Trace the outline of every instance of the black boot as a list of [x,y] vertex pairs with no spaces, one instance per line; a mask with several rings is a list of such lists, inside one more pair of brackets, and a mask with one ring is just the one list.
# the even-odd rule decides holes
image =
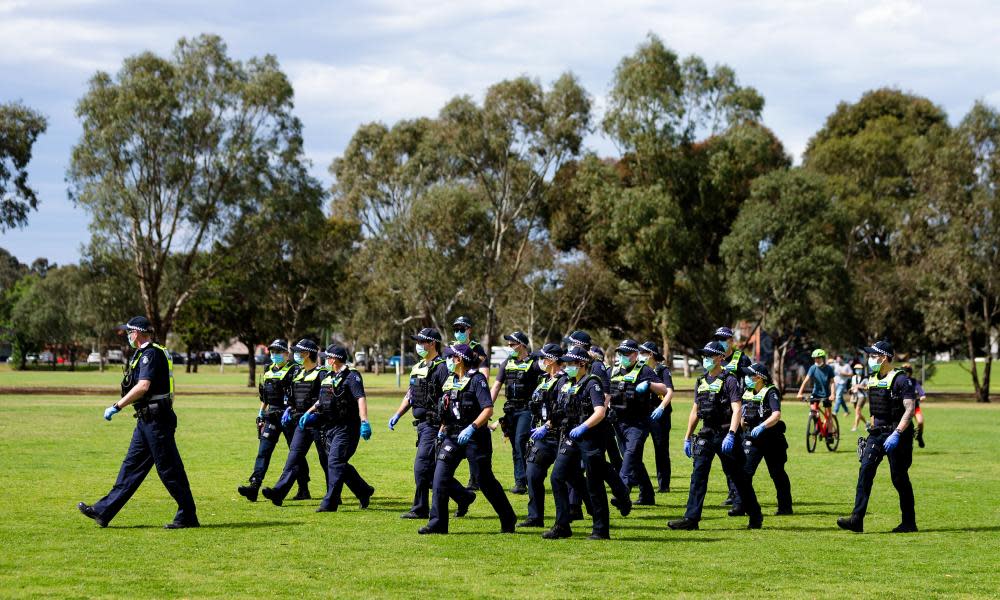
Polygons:
[[553,539],[568,538],[572,536],[572,531],[567,527],[562,527],[555,525],[541,535],[543,539]]
[[894,533],[911,533],[919,531],[916,524],[908,524],[902,523],[896,527],[891,531]]
[[856,518],[852,515],[848,517],[842,517],[837,519],[837,524],[840,528],[858,533],[863,533],[863,520]]
[[307,483],[303,483],[299,485],[297,493],[291,500],[307,500],[311,499],[311,495]]
[[283,499],[279,498],[277,494],[273,489],[268,487],[261,490],[261,494],[266,498],[272,502],[276,506],[281,506],[283,502]]
[[674,520],[668,522],[668,527],[673,530],[697,530],[699,527],[698,521],[684,517]]
[[917,430],[916,439],[920,448],[924,448],[925,447],[925,443],[923,437],[923,432],[922,428]]
[[252,502],[256,502],[258,498],[258,494],[261,484],[261,482],[251,478],[249,485],[242,485],[237,488],[238,493]]
[[518,495],[522,495],[527,493],[526,483],[522,480],[518,480],[512,488],[511,487],[510,493]]

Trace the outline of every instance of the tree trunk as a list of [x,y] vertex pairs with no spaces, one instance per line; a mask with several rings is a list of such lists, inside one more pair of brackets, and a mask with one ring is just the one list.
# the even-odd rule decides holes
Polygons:
[[982,388],[977,398],[977,402],[990,403],[990,383],[992,360],[992,352],[987,351],[986,355],[983,372]]
[[256,343],[249,339],[243,339],[242,342],[248,347],[248,380],[247,387],[252,388],[256,388],[256,363],[254,350],[255,350]]
[[[969,354],[970,366],[970,371],[973,383],[975,395],[978,402],[983,402],[984,396],[988,401],[988,388],[983,388],[980,383],[979,379],[977,366],[975,358],[975,347],[972,328],[967,325],[966,332],[967,350]],[[968,313],[965,317],[968,318]]]
[[683,373],[685,378],[691,378],[691,368],[689,363],[690,355],[687,349],[683,353]]

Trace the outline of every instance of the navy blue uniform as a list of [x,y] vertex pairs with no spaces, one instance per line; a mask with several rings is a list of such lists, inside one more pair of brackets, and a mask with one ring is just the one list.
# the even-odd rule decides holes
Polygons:
[[[295,364],[285,364],[279,367],[271,366],[265,371],[264,380],[260,387],[260,400],[267,405],[264,409],[264,421],[259,430],[259,439],[258,452],[250,479],[251,486],[259,487],[265,476],[274,450],[280,438],[284,437],[287,447],[291,446],[296,423],[292,422],[287,426],[281,426],[281,417],[288,404],[291,382],[300,367]],[[310,478],[307,462],[303,456],[299,466],[297,480],[300,490],[306,489]]]
[[[745,427],[743,447],[746,458],[745,471],[748,477],[752,480],[761,461],[765,462],[771,478],[775,486],[778,512],[792,513],[792,499],[789,479],[784,467],[787,460],[787,451],[788,445],[785,435],[786,426],[782,420],[765,430],[756,438],[750,438],[749,433],[755,427],[763,423],[774,412],[780,412],[780,399],[777,389],[772,386],[768,386],[756,394],[749,391],[745,392],[743,398],[743,419]],[[738,494],[734,499],[734,507],[741,503]]]
[[725,474],[731,479],[742,500],[743,508],[752,520],[760,520],[761,510],[749,479],[744,469],[745,455],[741,450],[742,442],[739,432],[735,432],[735,441],[732,454],[722,452],[722,443],[729,432],[732,402],[741,402],[742,393],[741,384],[735,376],[712,377],[707,375],[699,381],[695,391],[696,405],[700,398],[711,397],[715,399],[711,403],[716,411],[710,416],[704,416],[699,406],[699,415],[703,422],[702,428],[692,441],[693,467],[685,518],[695,521],[700,520],[713,458],[718,455]]
[[[620,476],[627,489],[638,486],[639,490],[638,500],[640,504],[651,504],[655,502],[654,491],[646,468],[643,461],[644,445],[650,431],[649,417],[655,395],[651,390],[641,394],[637,393],[629,400],[615,398],[614,386],[620,385],[623,377],[630,379],[627,385],[634,392],[635,386],[645,382],[660,383],[653,369],[645,365],[635,365],[626,371],[620,368],[616,369],[612,377],[612,404],[617,414],[617,421],[614,425],[619,445],[622,450],[622,464],[620,470]],[[617,400],[623,403],[616,407]]]
[[174,523],[197,524],[198,518],[188,479],[175,442],[177,418],[172,408],[172,383],[171,364],[164,348],[147,343],[133,353],[122,388],[123,396],[142,380],[151,382],[147,395],[134,403],[137,421],[129,447],[120,469],[116,482],[110,492],[93,506],[93,510],[106,522],[111,521],[137,490],[151,469],[155,466],[159,477],[179,507],[174,518]]
[[320,464],[329,485],[326,441],[319,424],[314,422],[303,428],[298,427],[299,419],[318,398],[320,380],[325,372],[317,366],[312,369],[300,369],[293,378],[292,419],[289,425],[294,431],[287,458],[281,475],[271,491],[269,498],[279,504],[287,495],[293,483],[298,479],[301,466],[305,461],[310,447],[315,444]]
[[[658,491],[663,492],[668,492],[670,487],[671,469],[669,450],[669,437],[671,426],[673,401],[664,410],[663,415],[658,419],[650,421],[650,436],[653,443]],[[674,389],[671,373],[663,364],[659,364],[654,370],[657,376],[668,389]]]
[[445,436],[441,442],[434,473],[432,505],[427,530],[439,533],[448,533],[448,497],[465,498],[466,505],[474,499],[474,493],[467,491],[454,476],[455,471],[464,458],[477,466],[478,483],[484,495],[499,516],[503,530],[513,528],[516,517],[502,487],[493,474],[491,462],[492,448],[489,428],[484,426],[475,430],[470,440],[463,446],[456,441],[460,433],[475,420],[483,410],[493,405],[485,376],[477,371],[471,371],[461,378],[454,376],[444,390],[447,400],[442,402],[441,414],[443,419]]
[[528,408],[528,402],[540,379],[546,374],[538,368],[536,360],[529,356],[522,360],[511,358],[505,359],[500,366],[496,381],[504,386],[505,402],[503,408],[505,421],[511,434],[512,457],[515,481],[524,484],[526,477],[526,458],[531,427],[531,413]]
[[[863,519],[866,513],[875,476],[878,468],[884,457],[888,456],[891,479],[898,494],[903,526],[916,527],[914,496],[908,470],[912,463],[913,437],[908,429],[901,433],[897,447],[890,453],[886,453],[883,447],[884,442],[895,430],[904,412],[903,400],[915,400],[914,381],[902,371],[893,371],[884,378],[879,378],[874,373],[869,379],[868,393],[873,422],[862,453],[857,486],[855,505],[852,515],[857,519]],[[879,400],[882,394],[889,396],[885,401]],[[891,383],[886,382],[891,377]]]
[[[416,453],[413,466],[415,485],[414,499],[410,512],[427,519],[430,511],[429,498],[433,480],[436,459],[435,454],[436,438],[440,423],[440,417],[437,413],[437,405],[443,393],[443,387],[450,376],[444,358],[439,356],[429,362],[422,359],[411,371],[408,394],[411,408],[417,432]],[[466,496],[464,494],[455,501]]]
[[[599,378],[592,376],[577,384],[567,379],[562,384],[558,405],[561,441],[550,479],[556,506],[556,516],[555,527],[568,530],[571,520],[569,489],[584,473],[593,524],[591,533],[607,538],[610,529],[608,499],[604,485],[608,468],[605,458],[608,424],[606,419],[574,441],[569,436],[569,432],[587,419],[593,408],[604,406],[604,388]],[[575,403],[579,409],[590,407],[586,412],[579,410],[577,415],[571,415],[567,409],[570,403]]]
[[359,444],[361,423],[358,400],[365,397],[362,375],[356,370],[345,367],[337,373],[327,372],[321,378],[317,404],[320,426],[327,450],[327,492],[320,505],[320,510],[335,511],[341,502],[342,488],[346,485],[356,497],[366,505],[374,490],[348,461],[355,453]]

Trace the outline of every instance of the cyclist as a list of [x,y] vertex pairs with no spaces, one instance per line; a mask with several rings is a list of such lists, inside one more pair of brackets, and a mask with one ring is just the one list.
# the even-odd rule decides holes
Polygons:
[[854,423],[851,431],[857,431],[859,424],[864,420],[867,424],[867,419],[863,417],[862,410],[867,402],[867,389],[868,379],[864,372],[863,366],[856,363],[853,367],[853,374],[850,386],[850,390],[852,394],[852,401],[855,408]]
[[816,348],[811,355],[814,361],[800,387],[796,397],[803,400],[806,387],[811,381],[812,389],[810,400],[810,411],[812,416],[818,412],[819,403],[822,402],[824,410],[823,420],[829,419],[831,412],[832,402],[831,400],[834,394],[834,380],[835,374],[833,368],[826,362],[827,352],[821,348]]
[[914,418],[916,422],[915,434],[915,438],[920,448],[925,448],[925,443],[923,437],[924,423],[924,419],[920,405],[922,401],[927,397],[922,386],[922,381],[918,380],[913,377],[913,366],[909,363],[905,363],[900,367],[911,379],[914,383],[915,403]]

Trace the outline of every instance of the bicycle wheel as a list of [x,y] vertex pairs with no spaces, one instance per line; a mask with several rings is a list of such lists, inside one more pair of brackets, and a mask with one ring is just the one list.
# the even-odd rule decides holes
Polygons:
[[839,424],[836,415],[831,415],[829,422],[828,420],[827,434],[825,441],[828,450],[832,452],[836,451],[839,445],[840,438],[839,431]]
[[817,415],[810,413],[807,422],[807,434],[806,439],[807,451],[812,454],[815,450],[818,442],[819,430],[819,420]]

